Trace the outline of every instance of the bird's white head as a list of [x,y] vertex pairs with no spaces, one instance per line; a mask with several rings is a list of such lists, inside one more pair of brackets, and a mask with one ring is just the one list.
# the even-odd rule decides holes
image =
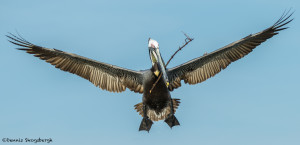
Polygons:
[[159,49],[159,45],[157,41],[150,38],[149,37],[148,43],[148,47],[151,48],[155,48]]
[[168,88],[169,85],[169,82],[167,74],[165,69],[165,65],[161,57],[159,50],[159,46],[158,42],[150,38],[149,37],[148,43],[149,53],[152,64],[154,70],[153,71],[154,75],[157,77],[160,75],[158,74],[162,74],[163,80]]

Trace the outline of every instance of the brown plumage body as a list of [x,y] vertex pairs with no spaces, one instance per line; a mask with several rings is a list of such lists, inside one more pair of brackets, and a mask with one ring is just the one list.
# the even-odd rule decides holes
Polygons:
[[181,99],[172,99],[171,96],[169,89],[166,86],[163,80],[161,79],[159,80],[157,84],[150,93],[150,91],[153,85],[158,78],[158,77],[154,75],[155,67],[152,67],[149,72],[144,73],[144,75],[145,79],[143,83],[143,87],[144,89],[142,102],[136,105],[135,104],[135,108],[139,113],[140,115],[144,116],[142,108],[144,104],[146,106],[148,111],[147,115],[151,120],[156,121],[166,119],[169,114],[171,111],[171,100],[173,101],[174,113],[178,107],[180,102],[178,101]]
[[[159,80],[157,84],[150,93],[150,91],[153,85],[158,78],[158,77],[151,73],[144,82],[143,87],[144,85],[143,102],[146,105],[150,107],[148,108],[154,110],[158,113],[161,112],[162,109],[166,107],[168,102],[171,100],[171,96],[169,91],[162,79]],[[153,71],[154,70],[152,67],[151,71]]]

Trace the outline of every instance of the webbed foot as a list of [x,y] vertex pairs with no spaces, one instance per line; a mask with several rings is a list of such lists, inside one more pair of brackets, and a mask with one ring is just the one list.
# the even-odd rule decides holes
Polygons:
[[149,130],[150,130],[153,123],[148,117],[144,117],[141,122],[139,129],[139,131],[140,131],[144,130],[149,132]]
[[169,114],[167,118],[166,117],[165,121],[170,127],[171,129],[173,126],[180,125],[179,121],[177,119],[173,114]]

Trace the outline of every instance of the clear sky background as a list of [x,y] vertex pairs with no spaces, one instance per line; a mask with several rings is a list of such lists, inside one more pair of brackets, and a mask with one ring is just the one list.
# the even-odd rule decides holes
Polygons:
[[[0,0],[0,61],[1,65],[0,78],[0,138],[53,138],[53,145],[111,144],[138,145],[168,144],[177,145],[187,144],[208,145],[300,145],[300,96],[299,89],[300,59],[299,0],[253,0],[249,1],[233,0],[220,1],[212,0],[193,1],[173,0],[168,2],[159,0],[150,0],[146,1],[136,0],[117,1],[109,0],[22,0]],[[196,39],[175,56],[168,67],[173,67],[204,54],[215,50],[252,33],[258,32],[272,25],[281,15],[285,10],[292,7],[295,11],[294,16],[295,20],[287,26],[291,27],[258,47],[252,53],[232,64],[214,77],[200,84],[190,86],[185,84],[171,93],[172,97],[182,99],[176,116],[182,125],[171,129],[162,121],[154,122],[150,133],[137,131],[142,117],[135,111],[133,106],[142,101],[142,94],[136,94],[128,90],[122,93],[111,93],[95,87],[90,82],[75,75],[61,71],[46,63],[26,53],[16,50],[16,46],[9,43],[5,35],[9,32],[16,33],[16,30],[25,38],[32,43],[50,48],[54,48],[91,58],[100,61],[135,70],[149,69],[151,65],[148,53],[147,42],[149,36],[160,43],[160,51],[166,62],[179,46],[183,44],[185,38],[181,30]],[[5,143],[11,145],[15,143]]]

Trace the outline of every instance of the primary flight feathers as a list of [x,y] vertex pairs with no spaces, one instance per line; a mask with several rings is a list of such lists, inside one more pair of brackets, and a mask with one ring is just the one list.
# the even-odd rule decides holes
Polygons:
[[21,46],[26,48],[19,48],[19,50],[23,50],[47,62],[64,71],[67,71],[71,73],[76,74],[88,80],[94,84],[94,85],[106,90],[114,92],[121,92],[128,88],[134,92],[143,93],[142,80],[142,72],[126,69],[97,61],[74,54],[65,52],[55,49],[51,49],[35,45],[27,41],[21,37],[18,37],[10,33],[10,36],[6,36],[11,39],[10,42],[17,45]]
[[[108,64],[90,59],[74,54],[65,52],[55,49],[51,49],[35,45],[27,41],[23,37],[18,37],[10,33],[11,34],[6,36],[9,38],[11,43],[24,47],[18,50],[23,50],[47,62],[64,71],[67,71],[71,73],[76,74],[92,82],[94,85],[106,90],[114,92],[121,92],[128,88],[134,92],[143,93],[143,71],[137,71],[131,70]],[[170,69],[167,69],[167,73],[170,81],[170,91],[181,86],[181,80],[189,84],[194,84],[202,82],[216,74],[227,67],[230,63],[239,59],[250,53],[254,48],[275,35],[280,31],[289,28],[284,26],[292,21],[294,19],[289,19],[294,13],[288,14],[288,12],[283,14],[279,20],[272,26],[262,31],[255,34],[252,34],[240,40],[234,42],[213,52],[207,54]]]
[[180,65],[170,69],[168,69],[168,74],[171,84],[172,88],[177,88],[181,86],[181,80],[184,80],[185,83],[194,84],[200,83],[213,76],[220,72],[221,70],[226,68],[230,63],[235,61],[243,57],[251,52],[255,48],[259,45],[275,35],[277,35],[279,31],[289,28],[287,27],[282,27],[290,22],[294,19],[289,19],[293,13],[289,14],[289,16],[288,12],[283,14],[279,20],[272,26],[262,31],[255,34],[252,34],[246,37],[232,43],[217,50],[199,57]]

